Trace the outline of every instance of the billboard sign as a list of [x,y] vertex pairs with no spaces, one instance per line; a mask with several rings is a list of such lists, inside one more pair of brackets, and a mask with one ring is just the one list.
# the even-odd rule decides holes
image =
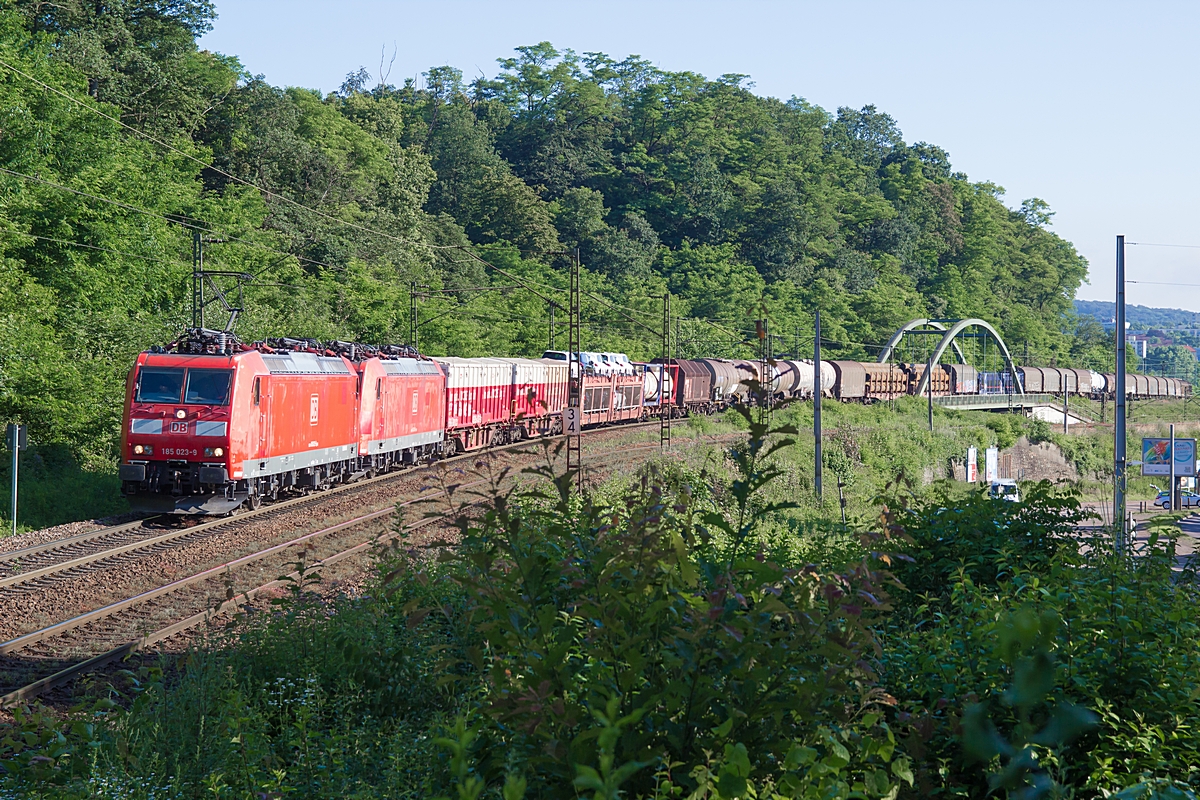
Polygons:
[[1142,445],[1142,474],[1146,476],[1165,476],[1171,474],[1171,461],[1174,460],[1174,475],[1181,477],[1196,476],[1196,440],[1176,438],[1174,442],[1175,448],[1173,454],[1171,450],[1171,440],[1167,438],[1144,438]]
[[973,446],[968,448],[966,466],[966,482],[976,483],[978,479],[977,458],[977,448]]
[[999,452],[997,447],[990,447],[986,450],[985,459],[985,481],[990,483],[999,480]]

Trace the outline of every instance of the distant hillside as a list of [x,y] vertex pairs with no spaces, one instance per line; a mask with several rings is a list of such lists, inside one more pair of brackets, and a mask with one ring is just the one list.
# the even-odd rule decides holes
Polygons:
[[[1200,313],[1181,309],[1159,308],[1126,304],[1126,318],[1130,328],[1137,329],[1172,328],[1200,328]],[[1115,303],[1106,301],[1076,300],[1073,304],[1078,315],[1092,315],[1104,324],[1111,324],[1115,311]]]

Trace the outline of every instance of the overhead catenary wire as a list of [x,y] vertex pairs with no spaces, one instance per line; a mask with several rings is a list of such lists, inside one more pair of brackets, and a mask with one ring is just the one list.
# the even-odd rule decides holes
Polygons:
[[[551,299],[540,293],[529,284],[537,282],[531,281],[525,281],[491,262],[486,260],[474,253],[464,245],[455,245],[454,247],[459,249],[473,259],[493,269],[502,275],[518,283],[529,291],[561,309],[564,308],[556,301]],[[556,291],[565,292],[567,290],[556,287],[547,287],[545,284],[536,284]]]
[[0,167],[0,173],[45,185],[49,187],[108,204],[136,213],[163,220],[193,230],[221,236],[227,240],[244,244],[278,255],[296,259],[302,262],[335,270],[341,270],[342,268],[309,258],[275,248],[244,238],[231,235],[209,225],[198,223],[181,215],[174,215],[152,211],[117,200],[70,187],[39,177]]
[[112,116],[58,88],[46,83],[1,59],[0,65],[36,84],[74,103],[83,109],[109,120],[139,136],[183,157],[230,180],[261,192],[270,197],[275,198],[334,222],[364,232],[380,236],[404,244],[414,245],[434,250],[455,248],[459,245],[432,245],[424,241],[400,237],[339,218],[335,216],[311,207],[227,172],[148,133],[126,123],[117,117]]
[[89,244],[81,242],[50,237],[13,230],[0,230],[0,235],[5,235],[28,238],[97,251],[163,264],[177,266],[191,266],[180,260],[168,260]]
[[[0,173],[41,184],[49,187],[171,223],[190,229],[223,237],[226,241],[239,243],[285,258],[294,258],[299,262],[343,272],[341,267],[286,251],[225,232],[208,224],[197,223],[183,215],[156,212],[104,196],[66,186],[44,178],[0,167]],[[170,261],[69,240],[12,230],[0,232],[144,260],[187,267],[184,261]],[[472,252],[465,245],[449,245],[444,249],[459,249],[476,261],[515,281],[547,302],[559,304],[532,288],[531,284],[550,290],[565,293],[566,289],[518,277]],[[704,317],[677,317],[677,322],[691,322],[707,325],[731,337],[742,339],[755,333],[749,329],[742,331],[732,330]],[[655,335],[658,331],[628,316],[622,309],[591,292],[584,292],[589,298],[626,317],[629,322]],[[301,288],[296,284],[273,283],[264,285],[293,288]],[[254,277],[277,265],[277,262],[252,273]],[[630,312],[651,316],[656,314],[629,307]],[[849,342],[848,344],[879,349],[878,345]],[[840,343],[830,341],[835,347]]]
[[[168,260],[125,251],[101,247],[77,241],[68,240],[11,230],[0,230],[0,235],[5,235],[28,238],[117,255],[172,266],[179,266],[190,267],[191,265],[179,260]],[[303,284],[266,282],[255,280],[252,285],[259,287],[275,287],[302,290],[306,288]]]
[[[301,262],[340,272],[343,268],[226,233],[220,229],[207,224],[200,224],[184,216],[151,211],[128,203],[60,184],[44,178],[0,167],[0,173],[48,186],[52,188],[111,205],[132,212],[163,220],[186,228],[220,236],[228,241],[240,243],[286,258],[293,258]],[[531,284],[550,290],[564,293],[566,289],[518,277],[472,252],[464,245],[453,245],[446,248],[458,249],[468,255],[470,259],[492,268],[545,300],[562,308],[556,301],[538,292]],[[678,318],[683,322],[699,322],[735,338],[745,338],[751,331],[735,331],[702,317]],[[590,292],[584,292],[588,297],[623,315],[623,310]],[[633,323],[653,333],[658,331],[626,316]],[[272,264],[251,274],[256,277],[277,264]],[[59,240],[62,244],[73,244],[83,247],[90,247],[82,243]],[[653,314],[631,307],[632,312],[648,315]],[[143,258],[135,254],[123,253],[129,257]],[[182,266],[187,266],[183,261],[163,263],[175,263]],[[37,236],[33,234],[20,233],[25,236]]]

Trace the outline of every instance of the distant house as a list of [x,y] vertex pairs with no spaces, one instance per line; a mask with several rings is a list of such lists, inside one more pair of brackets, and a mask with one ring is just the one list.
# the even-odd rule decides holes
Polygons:
[[1138,357],[1143,359],[1147,357],[1147,351],[1152,337],[1141,334],[1135,334],[1127,333],[1126,338],[1127,344],[1131,346]]

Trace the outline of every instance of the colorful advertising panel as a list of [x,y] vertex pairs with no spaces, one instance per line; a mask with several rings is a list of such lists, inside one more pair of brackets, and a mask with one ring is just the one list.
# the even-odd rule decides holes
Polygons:
[[1171,440],[1167,438],[1144,438],[1142,446],[1142,474],[1146,476],[1169,476],[1171,472],[1171,460],[1175,463],[1174,474],[1179,477],[1191,477],[1196,475],[1196,440],[1176,438],[1174,442],[1175,448],[1173,454],[1171,450]]

